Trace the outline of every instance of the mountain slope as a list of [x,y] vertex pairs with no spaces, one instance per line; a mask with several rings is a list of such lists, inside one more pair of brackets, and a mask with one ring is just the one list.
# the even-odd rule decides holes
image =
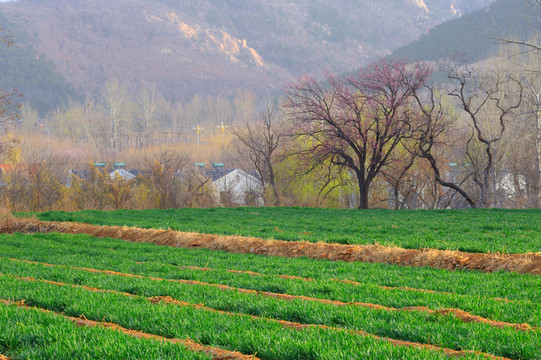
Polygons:
[[389,53],[390,51],[415,39],[428,29],[447,20],[478,9],[488,6],[493,0],[391,0],[383,1],[361,0],[336,0],[332,2],[317,0],[277,0],[225,1],[201,0],[196,3],[186,0],[176,8],[200,22],[206,22],[210,25],[224,28],[233,35],[245,38],[268,61],[295,72],[311,72],[319,70],[322,66],[341,71],[356,67],[372,57]]
[[418,40],[395,50],[390,56],[406,58],[412,61],[419,60],[433,61],[450,56],[459,56],[470,62],[474,62],[497,54],[501,43],[497,38],[512,38],[527,39],[532,35],[533,29],[530,17],[531,13],[528,3],[518,0],[498,0],[488,8],[476,11],[456,19],[450,20],[431,29]]
[[357,67],[372,57],[388,54],[391,50],[415,39],[429,28],[446,20],[488,5],[494,0],[397,0],[381,1],[359,0],[338,0],[332,3],[321,0],[227,0],[114,0],[20,0],[0,3],[0,14],[9,19],[13,27],[25,35],[39,58],[52,62],[57,72],[79,92],[88,95],[95,95],[108,79],[116,78],[126,83],[134,90],[146,83],[155,83],[161,92],[174,99],[186,99],[198,93],[231,96],[239,86],[263,93],[271,89],[278,89],[302,72],[316,72],[325,67],[339,72]]
[[[23,101],[27,101],[32,102],[33,106],[41,110],[48,109],[58,104],[63,98],[70,97],[77,98],[78,94],[67,83],[63,76],[58,73],[52,63],[44,58],[39,56],[25,34],[19,31],[11,31],[9,34],[18,40],[9,48],[0,43],[0,87],[5,90],[17,88],[24,96]],[[5,28],[14,28],[13,24],[4,17],[0,15],[0,27]]]

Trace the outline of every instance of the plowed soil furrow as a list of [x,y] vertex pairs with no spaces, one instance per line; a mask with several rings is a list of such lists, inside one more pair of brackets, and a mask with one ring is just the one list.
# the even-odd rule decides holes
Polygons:
[[441,268],[450,270],[465,269],[492,272],[503,270],[520,273],[541,274],[541,253],[517,254],[470,253],[455,251],[428,249],[419,250],[387,247],[376,245],[347,245],[328,243],[314,243],[290,241],[267,240],[255,238],[191,233],[168,230],[145,229],[116,226],[100,226],[80,223],[60,222],[47,222],[24,218],[17,219],[5,217],[0,225],[0,232],[58,232],[74,234],[87,234],[97,237],[109,237],[134,242],[150,242],[158,245],[188,248],[201,248],[238,253],[247,253],[285,257],[304,257],[337,261],[357,261],[395,264],[405,266]]
[[396,346],[402,346],[422,348],[443,352],[451,356],[462,357],[467,354],[477,354],[489,359],[506,359],[508,358],[499,357],[489,354],[481,352],[468,350],[461,350],[461,351],[440,347],[433,345],[407,341],[398,340],[379,336],[362,331],[335,327],[331,327],[324,325],[308,324],[304,324],[293,322],[266,318],[262,318],[257,316],[234,313],[227,312],[206,307],[199,305],[190,304],[176,300],[170,297],[154,297],[149,300],[155,303],[162,302],[170,304],[174,304],[180,306],[194,306],[200,309],[207,311],[215,312],[232,316],[249,316],[254,319],[261,319],[278,323],[285,327],[298,330],[314,328],[328,329],[335,331],[344,331],[375,339],[387,341]]
[[219,348],[206,346],[199,344],[187,339],[171,339],[156,335],[142,332],[125,328],[113,323],[99,322],[88,320],[83,315],[79,318],[71,317],[48,310],[30,306],[24,304],[24,301],[15,302],[3,299],[0,299],[0,303],[7,305],[13,305],[30,309],[38,309],[43,312],[66,318],[73,322],[79,326],[94,327],[100,326],[121,332],[137,338],[150,339],[181,345],[192,351],[199,352],[212,355],[215,360],[260,360],[253,355],[245,355],[238,352],[225,350]]
[[[459,296],[467,296],[465,295],[450,292],[436,291],[431,290],[414,288],[410,287],[393,287],[376,285],[381,289],[386,290],[397,290],[417,292],[436,294],[446,295]],[[365,284],[350,280],[340,279],[331,279],[331,281],[346,283],[357,286],[365,286]],[[497,301],[510,303],[516,301],[512,300],[492,297],[491,299]]]
[[[487,324],[496,327],[510,327],[521,331],[537,330],[537,328],[527,324],[520,324],[497,321],[474,315],[459,309],[445,309],[435,310],[420,306],[414,306],[402,308],[389,307],[378,304],[355,302],[344,302],[333,300],[322,299],[298,295],[293,295],[276,293],[239,288],[224,285],[207,283],[193,280],[171,279],[158,278],[118,272],[107,270],[101,270],[89,268],[75,267],[43,263],[26,260],[11,259],[9,260],[55,267],[62,267],[77,270],[82,270],[95,273],[99,273],[117,276],[139,278],[156,281],[165,281],[196,285],[215,287],[224,290],[263,296],[288,300],[297,300],[310,301],[340,306],[358,306],[377,310],[394,311],[415,311],[438,315],[445,315],[452,314],[463,322],[475,322]],[[105,290],[97,289],[101,291],[117,292],[113,290]],[[84,287],[88,289],[93,290],[93,288]]]
[[[146,299],[155,304],[162,302],[179,306],[190,306],[205,311],[223,314],[229,316],[246,316],[256,320],[272,322],[278,323],[285,327],[297,330],[315,328],[328,329],[334,331],[345,331],[374,339],[387,341],[396,346],[403,346],[427,349],[442,352],[455,357],[462,357],[467,354],[478,354],[488,359],[511,360],[506,358],[496,356],[478,351],[468,350],[455,350],[441,347],[429,344],[392,339],[371,334],[363,331],[332,327],[329,327],[324,325],[304,324],[238,313],[232,313],[214,309],[199,305],[176,300],[170,297],[151,297]],[[97,292],[110,292],[133,297],[140,297],[135,295],[109,290],[97,289],[79,285],[67,284],[46,280],[30,278],[21,278],[13,276],[16,278],[27,281],[33,281],[49,283],[58,286],[64,286],[84,289]],[[83,320],[83,323],[90,322],[88,323],[119,329],[126,330],[130,332],[141,333],[137,331],[124,329],[118,325],[100,322],[100,323],[85,319],[68,317],[70,320],[78,322]],[[162,339],[162,337],[150,334],[140,333],[148,337],[158,339]],[[170,340],[171,342],[176,341],[182,342],[184,340]]]
[[[446,295],[461,296],[466,296],[459,294],[455,293],[438,291],[408,287],[395,287],[375,285],[371,285],[383,290],[398,290],[416,292],[436,294]],[[314,279],[303,277],[288,275],[272,275],[259,273],[250,271],[234,270],[224,270],[230,273],[248,274],[255,276],[274,276],[283,278],[288,279],[301,280],[309,282],[314,281]],[[198,271],[219,271],[219,270],[207,267],[203,268],[195,266],[175,266],[183,269],[188,269]],[[344,283],[356,286],[366,286],[367,284],[360,283],[355,281],[343,279],[328,279],[331,281]],[[497,301],[506,302],[513,302],[513,300],[504,299],[500,298],[490,298]],[[138,262],[138,264],[144,264],[144,262]]]

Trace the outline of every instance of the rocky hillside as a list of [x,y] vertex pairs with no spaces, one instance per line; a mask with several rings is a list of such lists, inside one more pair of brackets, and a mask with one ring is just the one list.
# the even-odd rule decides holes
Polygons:
[[184,99],[197,93],[231,95],[239,86],[263,93],[269,89],[278,89],[285,83],[302,72],[315,72],[327,67],[338,72],[348,70],[361,65],[372,57],[388,54],[392,50],[416,39],[430,28],[447,20],[489,5],[494,0],[338,0],[331,2],[320,0],[136,0],[20,0],[0,3],[0,15],[9,20],[3,25],[25,34],[24,38],[34,50],[38,59],[50,61],[58,73],[81,94],[94,95],[107,79],[116,78],[135,88],[145,83],[153,83],[170,98]]

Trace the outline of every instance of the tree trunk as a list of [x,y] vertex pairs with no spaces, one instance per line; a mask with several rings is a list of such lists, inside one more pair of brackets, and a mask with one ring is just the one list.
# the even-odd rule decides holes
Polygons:
[[116,122],[113,116],[111,116],[112,136],[112,140],[111,142],[113,153],[116,149]]
[[361,209],[368,209],[368,203],[369,189],[371,181],[372,180],[366,179],[365,180],[364,176],[363,172],[359,172],[357,173],[357,177],[359,188],[359,204],[358,208]]
[[535,150],[536,162],[537,184],[537,196],[536,203],[538,208],[541,208],[541,111],[539,108],[536,114],[536,135]]
[[275,201],[275,206],[279,207],[282,206],[281,195],[277,185],[275,182],[275,176],[273,168],[271,163],[270,160],[267,160],[267,165],[269,169],[269,181],[272,187],[274,195]]
[[398,183],[397,185],[393,187],[394,194],[395,200],[394,206],[394,210],[399,210],[400,206],[399,201],[399,194]]
[[364,183],[362,186],[360,184],[359,189],[359,204],[358,208],[361,209],[367,209],[369,208],[368,203],[368,185],[367,187]]
[[425,152],[423,155],[429,162],[434,172],[435,176],[435,180],[441,185],[449,188],[457,192],[469,203],[472,208],[476,208],[478,207],[475,201],[459,186],[451,182],[446,182],[441,176],[441,174],[437,165],[436,160],[432,154]]

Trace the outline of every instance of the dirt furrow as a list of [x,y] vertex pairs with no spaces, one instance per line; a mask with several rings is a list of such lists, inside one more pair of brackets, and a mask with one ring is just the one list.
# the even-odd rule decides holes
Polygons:
[[[107,270],[102,270],[80,267],[75,267],[63,265],[56,265],[26,260],[10,259],[17,262],[23,262],[54,267],[61,267],[117,276],[139,278],[155,281],[165,281],[196,285],[215,287],[227,291],[232,291],[287,300],[295,300],[310,301],[340,306],[358,306],[377,310],[392,311],[415,311],[438,315],[445,315],[452,314],[463,322],[475,322],[487,324],[496,327],[510,327],[518,330],[527,331],[539,329],[528,324],[518,324],[492,320],[468,313],[460,309],[445,309],[435,310],[420,306],[414,306],[402,308],[397,308],[385,306],[378,304],[358,302],[345,302],[333,300],[315,298],[306,296],[285,294],[253,290],[233,287],[226,285],[206,283],[194,280],[172,279],[167,279],[154,277],[150,277]],[[113,290],[105,290],[97,289],[101,291],[117,292]],[[82,287],[92,290],[95,288]]]
[[330,327],[325,325],[305,324],[275,319],[258,317],[258,316],[227,312],[210,308],[200,305],[191,304],[176,300],[170,297],[155,297],[150,299],[151,302],[156,303],[162,302],[182,306],[192,306],[205,311],[215,312],[231,316],[248,316],[254,319],[262,319],[267,321],[276,322],[287,328],[290,328],[298,330],[314,328],[328,329],[335,331],[341,331],[353,333],[362,336],[369,337],[374,339],[387,341],[396,346],[402,346],[422,348],[442,352],[448,355],[458,357],[462,357],[467,354],[475,354],[480,355],[488,359],[499,359],[503,360],[508,358],[499,357],[489,354],[477,351],[467,350],[462,350],[460,351],[441,347],[429,344],[425,344],[416,342],[398,340],[379,336],[362,331],[334,327]]
[[541,253],[515,254],[471,253],[455,251],[428,249],[419,250],[388,247],[377,245],[346,245],[320,242],[316,243],[270,240],[236,236],[226,236],[181,232],[169,230],[145,229],[116,226],[100,226],[80,223],[60,222],[46,222],[33,219],[4,217],[1,221],[0,232],[58,232],[76,234],[87,234],[98,237],[109,237],[134,242],[150,242],[158,245],[188,248],[201,248],[238,253],[247,253],[285,257],[306,257],[314,259],[324,259],[334,261],[356,261],[395,264],[405,266],[438,268],[451,270],[464,269],[491,272],[503,270],[520,273],[541,274]]
[[[397,290],[417,292],[436,294],[456,296],[468,296],[456,293],[430,290],[407,287],[395,287],[375,285],[381,289],[386,290]],[[366,284],[360,283],[355,281],[342,279],[331,279],[331,281],[347,283],[352,285],[359,286],[366,286]],[[516,301],[513,300],[499,298],[492,297],[491,299],[502,302],[511,303]]]
[[245,355],[238,352],[226,350],[214,347],[205,346],[192,341],[188,339],[171,339],[160,336],[139,331],[125,328],[113,323],[103,322],[98,322],[86,319],[82,314],[80,318],[71,317],[48,310],[26,305],[23,301],[16,302],[3,299],[0,299],[0,303],[7,305],[13,305],[30,309],[38,309],[43,312],[66,318],[73,322],[79,326],[94,327],[98,327],[96,326],[107,328],[121,332],[137,338],[150,339],[181,345],[189,350],[208,354],[212,355],[214,360],[258,360],[258,358],[253,355]]
[[[256,320],[272,322],[278,323],[285,327],[297,330],[315,328],[328,329],[334,331],[347,331],[362,336],[369,337],[374,339],[387,341],[396,346],[403,346],[427,349],[442,352],[449,355],[457,357],[462,357],[467,354],[479,354],[487,359],[504,360],[511,360],[506,358],[496,356],[478,351],[468,350],[455,350],[441,347],[429,344],[392,339],[375,335],[362,331],[311,324],[304,324],[244,314],[227,312],[199,305],[176,300],[170,297],[151,297],[146,299],[155,304],[162,302],[179,306],[190,306],[205,311],[223,314],[230,316],[246,316]],[[102,326],[128,333],[133,336],[163,340],[164,338],[156,335],[144,333],[138,331],[125,329],[115,324],[88,320],[83,316],[80,318],[66,317],[80,325],[89,326]],[[32,281],[49,283],[58,286],[64,286],[76,288],[83,288],[90,291],[103,292],[110,292],[133,297],[140,297],[135,295],[109,290],[97,289],[79,285],[62,283],[46,280],[30,278],[21,278],[13,276],[15,278],[27,281]],[[194,345],[207,348],[202,345],[193,343],[194,344],[186,344],[184,340],[172,339],[164,340],[171,342],[177,342],[185,345],[191,350],[196,351],[202,351],[190,346]],[[258,359],[237,353],[243,357],[215,357],[215,359]],[[24,302],[12,302],[13,304],[24,305]],[[216,349],[219,351],[225,351],[221,349]],[[49,310],[41,310],[43,311],[50,312]],[[214,355],[216,353],[207,352]]]
[[[447,295],[458,296],[467,296],[461,294],[449,292],[438,291],[408,287],[394,287],[360,283],[355,281],[344,279],[328,279],[331,281],[344,283],[356,286],[363,286],[372,285],[384,290],[398,290],[416,292]],[[288,275],[273,275],[259,273],[250,271],[238,270],[224,270],[231,273],[247,274],[255,276],[266,276],[264,277],[274,276],[288,279],[301,280],[309,282],[314,280],[314,279],[303,277]],[[196,266],[181,266],[173,265],[179,268],[200,271],[220,271],[216,269],[206,267],[204,268]],[[514,302],[513,300],[498,298],[490,298],[494,300],[504,302]],[[139,262],[136,264],[143,264],[146,262]],[[170,265],[172,264],[159,264],[162,265]]]

